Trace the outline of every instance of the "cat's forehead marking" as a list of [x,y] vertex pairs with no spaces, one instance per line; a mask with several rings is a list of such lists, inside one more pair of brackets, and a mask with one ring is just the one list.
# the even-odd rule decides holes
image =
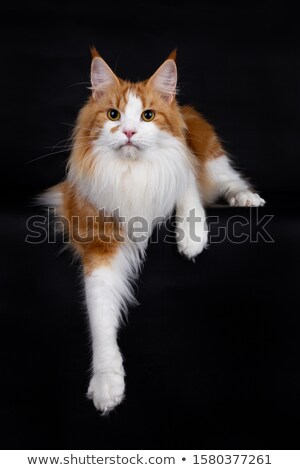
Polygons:
[[[143,104],[142,100],[134,91],[129,89],[126,93],[125,98],[125,103],[123,113],[123,120],[125,120],[125,125],[136,125],[137,121],[139,120],[143,110]],[[120,124],[110,129],[111,133],[115,133],[120,127]]]
[[143,104],[141,98],[136,94],[133,91],[129,90],[126,97],[127,98],[127,102],[125,108],[125,117],[130,118],[135,118],[141,114],[143,109]]

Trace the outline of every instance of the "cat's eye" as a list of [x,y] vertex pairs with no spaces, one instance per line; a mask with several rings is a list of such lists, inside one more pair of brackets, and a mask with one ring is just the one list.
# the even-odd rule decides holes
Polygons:
[[116,121],[120,119],[120,115],[121,116],[119,111],[115,109],[110,109],[107,114],[108,118],[113,121]]
[[143,112],[141,116],[144,121],[149,122],[153,120],[155,116],[155,112],[152,110],[149,109],[144,111]]

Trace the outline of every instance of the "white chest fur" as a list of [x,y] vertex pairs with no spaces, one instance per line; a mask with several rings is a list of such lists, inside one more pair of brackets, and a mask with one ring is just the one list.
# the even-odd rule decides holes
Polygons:
[[122,158],[113,151],[103,153],[95,156],[94,172],[79,175],[75,173],[71,165],[69,176],[72,182],[76,184],[82,195],[86,197],[99,209],[104,208],[106,213],[111,213],[118,210],[121,216],[126,218],[126,222],[133,217],[144,217],[152,226],[152,221],[158,217],[164,217],[172,211],[179,197],[187,187],[189,181],[190,167],[188,156],[188,149],[173,137],[172,144],[167,148],[145,151],[136,158]]

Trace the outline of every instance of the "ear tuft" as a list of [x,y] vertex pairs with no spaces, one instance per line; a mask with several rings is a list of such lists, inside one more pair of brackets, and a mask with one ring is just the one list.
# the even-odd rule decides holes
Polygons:
[[100,57],[100,55],[97,50],[95,46],[91,46],[90,49],[91,54],[92,58],[92,59],[96,57]]
[[100,97],[106,89],[114,85],[119,85],[119,80],[111,69],[106,63],[100,56],[95,56],[92,61],[91,68],[91,81],[93,93],[93,97],[96,99]]
[[151,86],[158,91],[163,99],[169,104],[172,102],[176,94],[177,76],[177,68],[174,59],[167,59],[152,76],[148,81],[148,85]]
[[175,48],[170,54],[168,57],[168,59],[173,60],[176,62],[177,54],[177,48]]

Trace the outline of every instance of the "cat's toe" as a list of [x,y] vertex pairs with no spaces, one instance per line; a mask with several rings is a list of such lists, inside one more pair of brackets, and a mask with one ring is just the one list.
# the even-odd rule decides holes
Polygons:
[[108,413],[118,405],[120,404],[124,397],[125,385],[124,379],[124,375],[122,372],[108,371],[95,373],[91,380],[87,394],[88,398],[93,399],[94,406],[104,414]]
[[198,233],[194,239],[187,235],[182,240],[178,242],[178,248],[179,252],[191,260],[194,260],[196,256],[200,254],[207,245],[208,233],[206,230],[204,230],[200,232],[202,233]]
[[260,195],[249,190],[245,190],[239,192],[233,196],[229,199],[229,203],[231,206],[248,207],[255,207],[264,206],[266,202],[264,199],[259,196]]

